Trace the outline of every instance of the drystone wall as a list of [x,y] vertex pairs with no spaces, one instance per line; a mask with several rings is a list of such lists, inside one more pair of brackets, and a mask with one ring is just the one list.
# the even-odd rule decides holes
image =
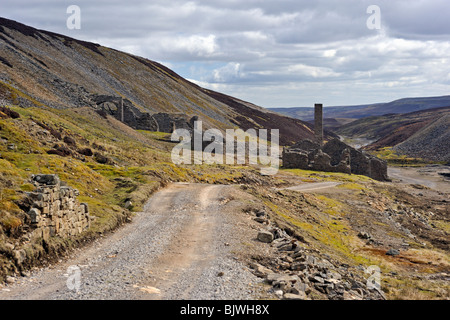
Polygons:
[[57,175],[33,175],[32,180],[36,187],[36,191],[28,193],[28,199],[31,207],[28,213],[31,229],[31,238],[42,238],[45,242],[52,236],[59,236],[64,238],[77,235],[88,229],[91,221],[87,204],[78,202],[77,198],[79,191],[70,187],[61,185],[61,182]]

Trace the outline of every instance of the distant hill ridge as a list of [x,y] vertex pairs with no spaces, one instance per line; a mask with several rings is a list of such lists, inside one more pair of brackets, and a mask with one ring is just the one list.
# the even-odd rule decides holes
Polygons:
[[[371,116],[379,116],[389,114],[401,114],[441,107],[445,107],[450,105],[450,95],[445,96],[429,97],[405,98],[386,103],[379,103],[363,105],[347,106],[338,106],[324,107],[324,118],[349,118],[358,119]],[[294,108],[269,108],[269,110],[300,119],[305,121],[312,120],[314,116],[313,109],[308,107],[304,108],[300,107]]]

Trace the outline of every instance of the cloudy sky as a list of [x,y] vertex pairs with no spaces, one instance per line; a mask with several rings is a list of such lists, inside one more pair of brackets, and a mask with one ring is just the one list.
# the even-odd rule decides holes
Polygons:
[[[301,107],[321,103],[327,106],[348,105],[390,101],[406,97],[450,95],[450,0],[229,0],[196,0],[192,1],[170,0],[103,0],[99,1],[77,0],[32,0],[1,1],[0,16],[15,20],[39,28],[94,42],[158,61],[171,68],[182,76],[205,87],[229,94],[265,107]],[[79,30],[67,28],[67,20],[73,21],[66,10],[71,4],[80,7],[81,26]],[[374,6],[378,6],[380,12],[369,10]]]

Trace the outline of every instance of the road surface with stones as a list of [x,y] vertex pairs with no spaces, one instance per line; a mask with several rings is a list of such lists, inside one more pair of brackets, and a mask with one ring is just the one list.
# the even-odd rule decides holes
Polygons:
[[75,299],[113,299],[117,300],[178,299],[254,299],[261,279],[257,278],[233,254],[237,247],[242,246],[242,235],[249,233],[239,228],[246,228],[243,215],[229,205],[230,199],[226,197],[232,186],[177,183],[169,186],[156,193],[147,203],[143,212],[137,213],[132,222],[120,228],[115,232],[75,252],[67,260],[34,272],[28,277],[19,278],[15,284],[0,290],[0,299],[42,299],[46,300]]

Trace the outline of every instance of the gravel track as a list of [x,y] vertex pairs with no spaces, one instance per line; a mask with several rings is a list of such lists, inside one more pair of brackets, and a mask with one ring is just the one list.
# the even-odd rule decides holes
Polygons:
[[[0,289],[0,299],[37,299],[50,300],[73,299],[92,300],[105,299],[123,300],[170,299],[215,299],[254,299],[258,289],[257,283],[261,281],[250,272],[233,254],[242,244],[241,235],[249,232],[242,232],[243,225],[241,217],[232,207],[228,208],[227,193],[233,187],[219,185],[185,184],[180,183],[171,185],[155,194],[146,205],[144,211],[139,213],[134,217],[133,222],[122,227],[113,234],[96,241],[85,248],[77,250],[68,260],[35,272],[28,277],[21,278],[13,285]],[[71,266],[79,269],[79,273],[74,272]]]

